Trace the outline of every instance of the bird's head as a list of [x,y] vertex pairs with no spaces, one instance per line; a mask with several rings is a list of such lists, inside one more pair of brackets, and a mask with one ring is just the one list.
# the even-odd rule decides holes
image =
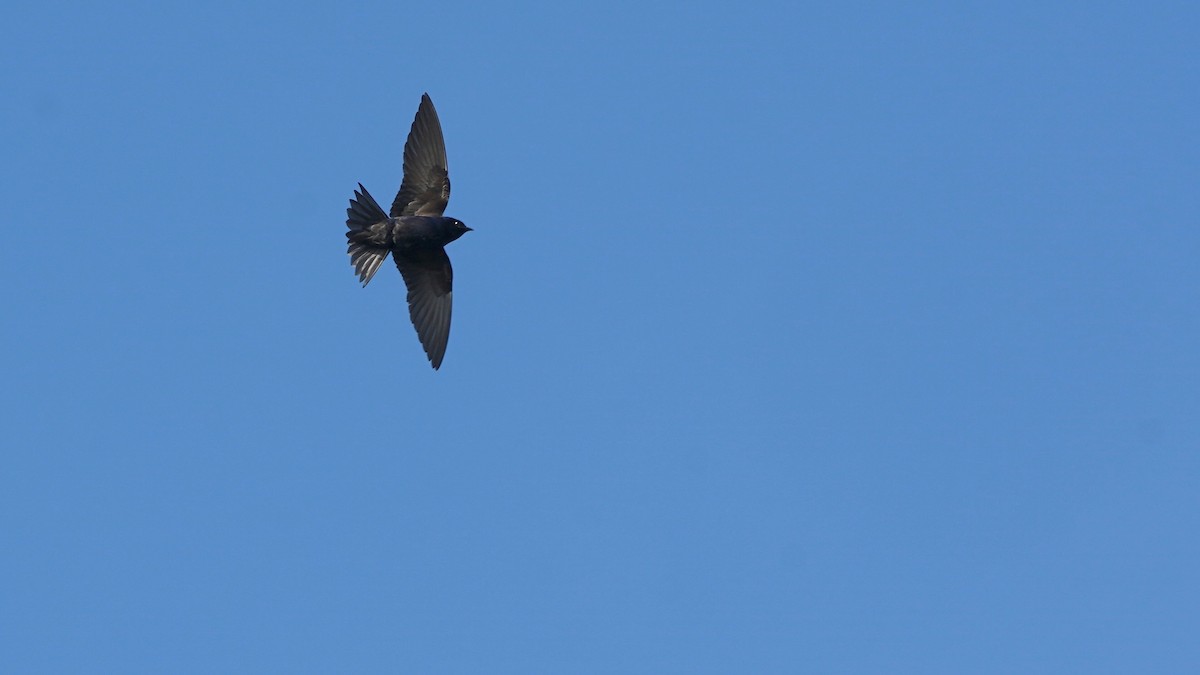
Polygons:
[[472,228],[468,227],[463,222],[456,219],[451,218],[447,219],[449,227],[448,237],[448,241],[453,241],[457,239],[467,232],[472,230]]

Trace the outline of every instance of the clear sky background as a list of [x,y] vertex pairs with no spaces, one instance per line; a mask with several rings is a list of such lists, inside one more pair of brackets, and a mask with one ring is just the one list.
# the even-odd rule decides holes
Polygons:
[[[3,313],[0,348],[0,669],[5,672],[1012,673],[1200,672],[1200,11],[1191,3],[499,3],[43,3],[0,11],[0,198]],[[456,270],[454,324],[443,370],[430,369],[407,316],[402,281],[391,263],[363,290],[345,256],[345,209],[358,180],[387,204],[399,186],[403,142],[423,91],[432,94],[445,131],[454,190],[447,213],[476,228],[448,248]]]

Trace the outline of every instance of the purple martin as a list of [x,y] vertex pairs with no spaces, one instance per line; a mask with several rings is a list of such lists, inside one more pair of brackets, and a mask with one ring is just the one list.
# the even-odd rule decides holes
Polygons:
[[402,185],[387,215],[360,182],[347,211],[348,254],[364,288],[390,252],[408,288],[407,298],[411,319],[421,343],[434,369],[440,368],[446,349],[451,319],[453,271],[444,247],[472,229],[459,220],[443,216],[450,194],[445,145],[438,117],[428,93],[423,95],[404,148]]

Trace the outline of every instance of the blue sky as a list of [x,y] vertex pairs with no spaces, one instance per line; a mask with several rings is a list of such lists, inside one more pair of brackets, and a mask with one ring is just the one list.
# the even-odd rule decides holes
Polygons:
[[[5,8],[0,19],[0,210],[5,228],[0,374],[0,670],[7,672],[847,672],[1195,672],[1200,666],[1200,232],[1199,11],[1187,3],[605,3],[594,6],[364,3],[40,4]],[[390,264],[363,290],[345,257],[344,210],[358,180],[386,203],[399,185],[403,143],[422,92],[429,91],[442,118],[454,188],[448,212],[476,229],[448,248],[456,270],[454,326],[442,371],[430,370],[407,317],[402,281]]]

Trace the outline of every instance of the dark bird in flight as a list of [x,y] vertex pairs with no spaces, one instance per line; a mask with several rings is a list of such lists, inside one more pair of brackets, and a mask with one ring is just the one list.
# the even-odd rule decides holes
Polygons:
[[440,368],[446,350],[451,319],[453,271],[444,247],[472,229],[459,220],[443,216],[450,194],[446,154],[441,126],[430,97],[424,93],[404,148],[402,185],[387,215],[360,182],[347,211],[348,252],[354,268],[365,288],[390,252],[408,288],[407,298],[411,319],[423,347],[434,369]]

